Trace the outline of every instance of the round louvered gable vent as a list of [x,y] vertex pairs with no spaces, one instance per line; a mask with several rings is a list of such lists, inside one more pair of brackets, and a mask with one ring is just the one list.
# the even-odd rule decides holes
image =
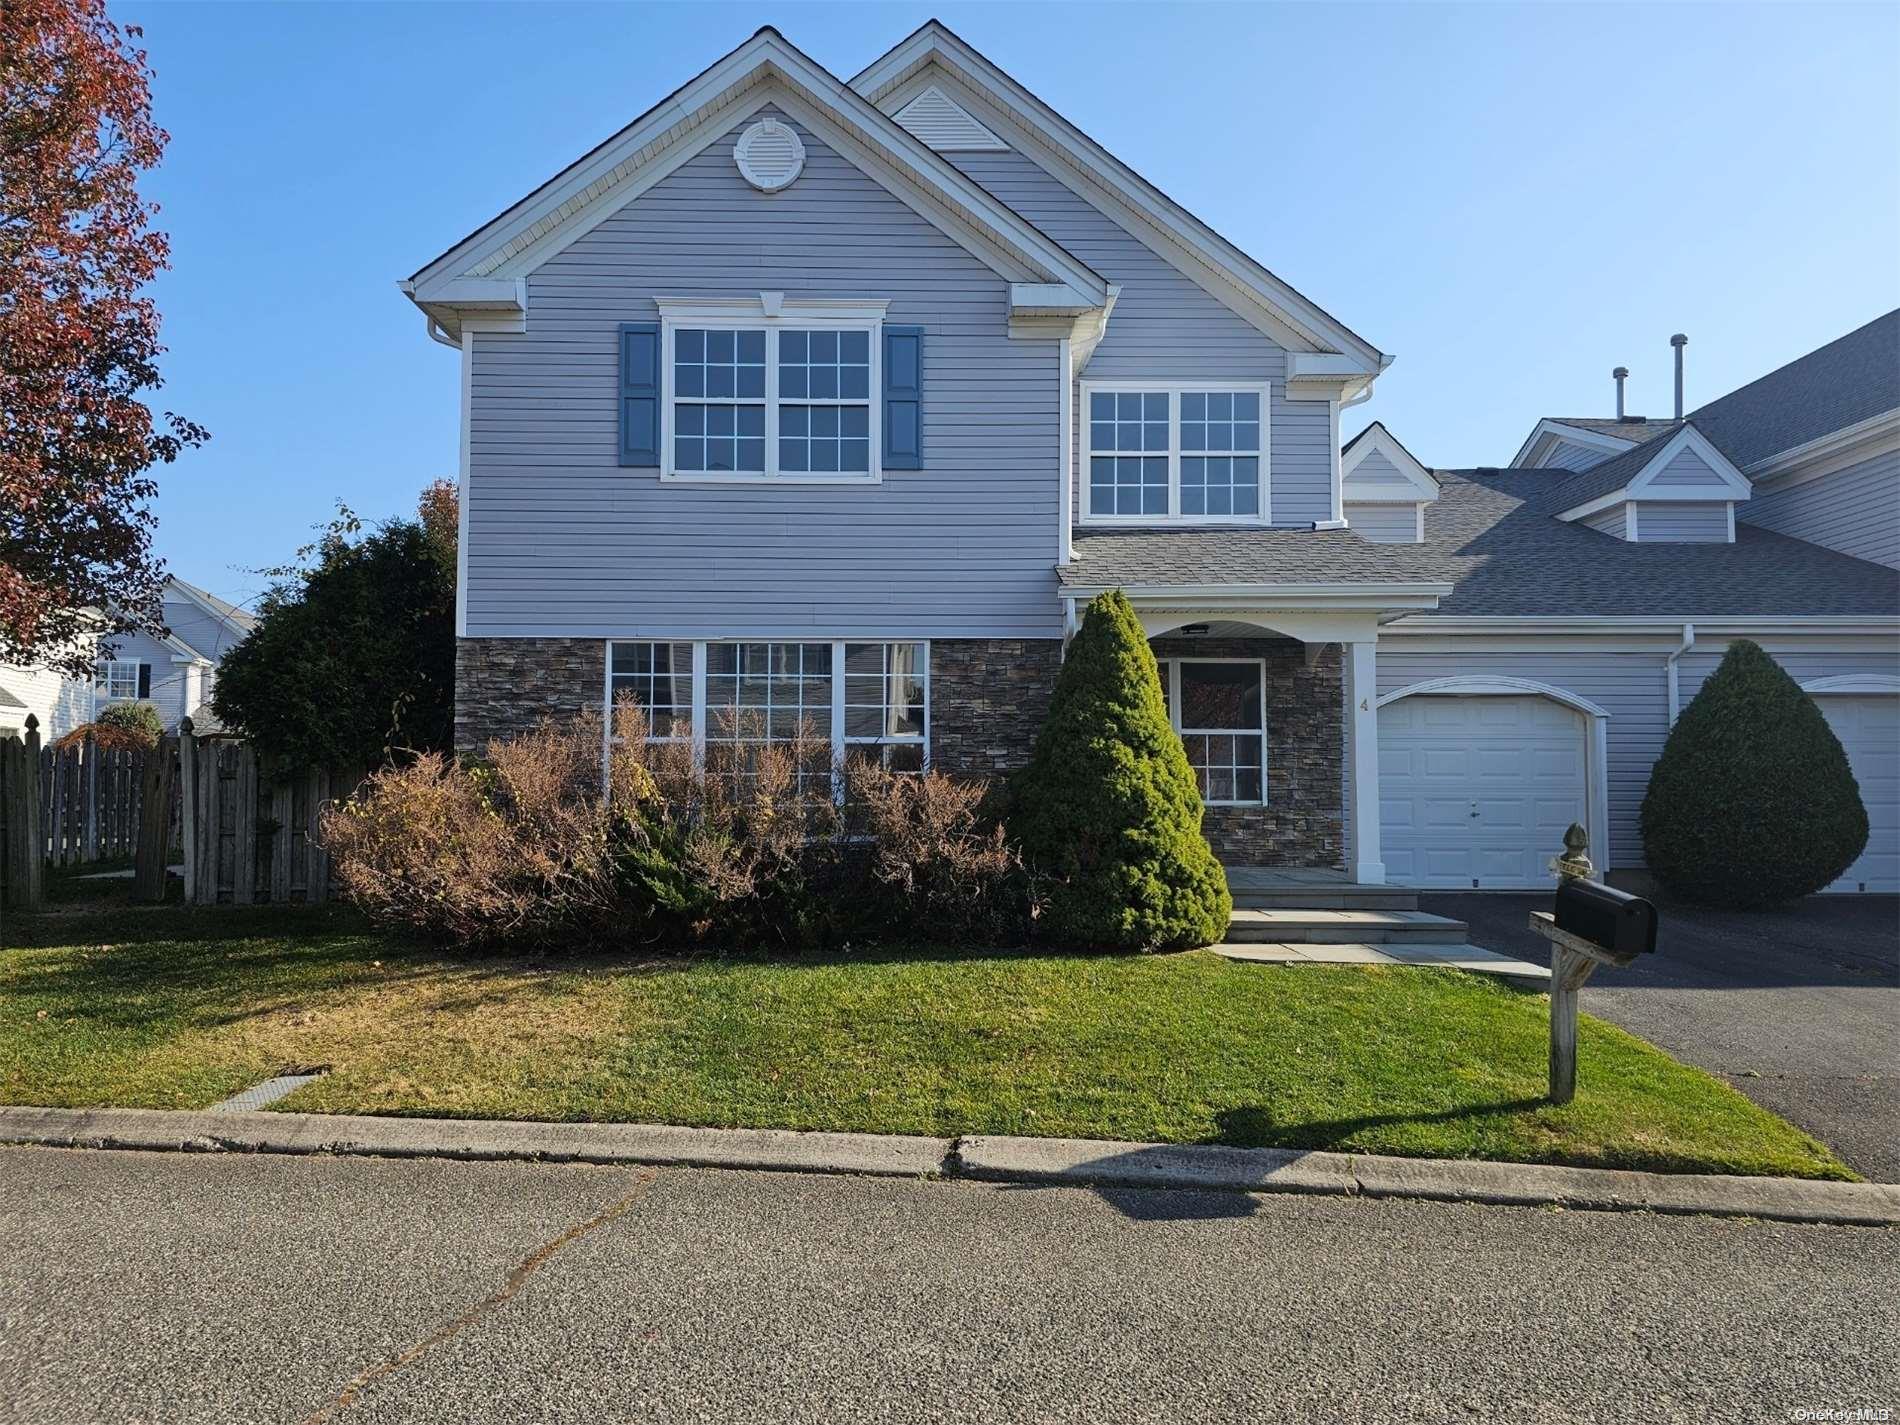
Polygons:
[[768,117],[748,127],[740,137],[734,151],[735,162],[741,174],[752,186],[766,192],[773,192],[785,188],[799,176],[805,160],[804,148],[797,134],[787,124]]

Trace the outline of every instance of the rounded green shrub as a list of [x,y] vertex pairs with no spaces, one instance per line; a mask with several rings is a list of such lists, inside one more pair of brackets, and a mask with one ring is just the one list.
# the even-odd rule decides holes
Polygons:
[[148,743],[155,744],[163,733],[162,721],[156,708],[148,702],[127,701],[109,704],[99,712],[95,720],[98,726],[119,729],[136,735]]
[[1223,869],[1201,832],[1202,802],[1185,751],[1166,714],[1155,660],[1133,608],[1120,592],[1095,598],[1069,648],[1031,762],[1014,780],[1010,828],[1028,863],[1047,883],[1044,932],[1056,942],[1088,947],[1149,951],[1214,943],[1226,933],[1232,904]]
[[1737,908],[1754,908],[1786,902],[1822,889],[1841,875],[1863,850],[1869,834],[1868,818],[1844,750],[1814,700],[1757,644],[1743,639],[1732,644],[1719,666],[1677,721],[1652,772],[1640,817],[1648,867],[1666,889],[1688,901]]

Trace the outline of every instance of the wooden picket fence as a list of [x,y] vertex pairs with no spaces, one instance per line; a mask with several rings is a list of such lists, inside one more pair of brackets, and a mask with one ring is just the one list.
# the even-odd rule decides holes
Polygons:
[[45,858],[51,866],[63,868],[132,856],[136,850],[140,826],[143,782],[147,762],[158,754],[158,748],[101,748],[91,737],[65,748],[47,747],[39,752],[41,827],[45,840]]
[[322,904],[331,898],[331,866],[317,832],[323,807],[354,794],[368,772],[322,768],[273,777],[261,776],[256,750],[246,741],[193,737],[187,718],[179,740],[179,780],[183,810],[186,901],[195,904]]
[[195,737],[190,720],[148,752],[107,752],[87,742],[64,751],[40,747],[36,719],[29,718],[26,736],[0,738],[0,899],[9,909],[32,910],[42,905],[45,870],[126,855],[134,858],[134,900],[150,903],[164,900],[168,866],[182,858],[185,900],[196,905],[322,904],[331,897],[331,865],[317,832],[323,807],[354,794],[368,772],[326,768],[275,776],[260,773],[258,756],[250,743],[222,736]]

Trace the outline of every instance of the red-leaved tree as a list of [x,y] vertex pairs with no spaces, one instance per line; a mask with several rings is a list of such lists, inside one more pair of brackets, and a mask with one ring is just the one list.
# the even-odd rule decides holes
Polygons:
[[159,321],[153,302],[139,293],[168,262],[167,238],[147,225],[157,207],[140,200],[136,178],[158,162],[169,136],[152,122],[147,56],[130,44],[141,32],[109,21],[102,0],[0,0],[0,663],[43,663],[86,678],[97,656],[89,634],[161,628],[162,565],[151,552],[153,468],[206,438],[202,428],[167,411],[161,424],[139,396],[158,387]]

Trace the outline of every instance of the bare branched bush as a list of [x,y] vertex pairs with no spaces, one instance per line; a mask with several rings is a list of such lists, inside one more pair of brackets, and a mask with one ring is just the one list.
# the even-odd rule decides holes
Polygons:
[[596,716],[584,715],[488,746],[485,761],[462,766],[436,754],[376,773],[352,800],[326,814],[321,831],[345,893],[378,920],[463,945],[586,937],[602,942],[806,946],[879,936],[995,939],[1021,933],[1027,913],[1026,879],[1014,851],[981,812],[985,786],[932,773],[897,773],[868,758],[834,769],[828,741],[807,724],[774,741],[758,713],[732,712],[711,728],[703,750],[684,737],[655,737],[641,707],[625,698],[614,709],[611,741]]

